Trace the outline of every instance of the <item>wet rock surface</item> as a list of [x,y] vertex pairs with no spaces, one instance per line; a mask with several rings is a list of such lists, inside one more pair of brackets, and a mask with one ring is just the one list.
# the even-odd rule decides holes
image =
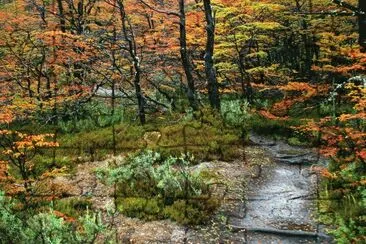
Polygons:
[[246,243],[326,243],[330,241],[327,236],[319,231],[319,227],[313,216],[317,212],[316,205],[318,182],[318,175],[311,173],[311,165],[320,164],[324,164],[325,161],[319,157],[315,151],[308,149],[291,146],[283,142],[278,142],[251,134],[250,140],[253,144],[261,146],[272,160],[272,163],[267,165],[261,165],[261,172],[260,176],[254,177],[249,184],[246,199],[246,213],[244,218],[240,219],[231,219],[231,225],[238,230],[242,230],[246,232]]

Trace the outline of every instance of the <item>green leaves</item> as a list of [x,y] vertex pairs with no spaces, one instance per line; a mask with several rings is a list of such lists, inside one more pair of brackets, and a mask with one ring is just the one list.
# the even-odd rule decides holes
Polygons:
[[25,217],[20,218],[17,213],[13,210],[14,204],[8,201],[3,192],[0,192],[0,230],[1,236],[0,243],[45,243],[49,244],[68,243],[92,243],[102,233],[107,237],[106,229],[106,225],[103,224],[100,214],[86,212],[88,213],[80,218],[77,222],[72,223],[68,222],[54,214],[53,209],[48,212],[43,212],[33,215],[29,213],[25,213]]
[[126,196],[134,195],[148,197],[152,197],[158,195],[161,197],[171,197],[173,198],[187,194],[190,196],[196,195],[200,195],[202,191],[203,183],[199,178],[197,174],[190,174],[188,168],[192,159],[186,156],[176,157],[171,156],[165,159],[163,159],[159,153],[148,150],[127,158],[116,163],[119,165],[113,169],[99,169],[96,171],[97,177],[108,184],[112,184],[116,183],[120,185],[121,193]]

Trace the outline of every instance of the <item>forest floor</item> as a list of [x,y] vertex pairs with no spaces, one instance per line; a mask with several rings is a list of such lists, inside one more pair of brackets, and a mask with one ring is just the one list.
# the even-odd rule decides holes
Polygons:
[[240,148],[242,156],[233,162],[222,162],[218,161],[204,162],[191,168],[193,170],[207,170],[217,176],[217,180],[226,184],[217,184],[213,190],[213,195],[220,199],[221,205],[217,213],[206,226],[189,227],[183,226],[169,220],[147,221],[126,217],[115,211],[114,198],[114,188],[104,184],[97,179],[95,172],[96,168],[109,167],[110,160],[79,164],[74,175],[55,177],[52,183],[64,186],[64,195],[88,199],[92,203],[92,208],[103,213],[103,219],[114,228],[117,239],[124,243],[256,243],[260,241],[266,243],[322,243],[327,242],[325,235],[320,232],[321,228],[315,220],[318,179],[316,173],[312,172],[312,165],[321,163],[315,152],[304,148],[296,148],[281,142],[273,141],[253,135],[251,139],[252,144],[244,148]]

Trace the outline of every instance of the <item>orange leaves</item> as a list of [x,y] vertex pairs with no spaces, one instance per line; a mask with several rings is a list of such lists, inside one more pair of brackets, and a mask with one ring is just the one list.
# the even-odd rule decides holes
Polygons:
[[366,161],[366,149],[362,149],[361,151],[357,152],[356,153],[357,156],[361,159],[365,161]]
[[326,169],[324,169],[323,171],[322,169],[321,175],[326,178],[331,179],[336,179],[338,178],[335,173],[328,172],[330,171]]
[[259,110],[261,111],[257,112],[265,118],[272,120],[287,120],[288,118],[288,116],[283,117],[279,117],[269,112],[264,110]]
[[37,147],[40,148],[53,147],[57,147],[60,145],[56,142],[52,142],[46,141],[46,138],[49,137],[53,137],[53,135],[51,134],[44,134],[40,135],[22,135],[22,141],[15,142],[15,145],[19,151],[20,149],[24,150],[29,149],[33,149]]
[[1,161],[0,159],[0,184],[3,181],[8,179],[8,162],[6,161]]
[[285,116],[288,112],[289,109],[295,104],[299,102],[303,102],[318,94],[318,93],[317,89],[305,82],[289,82],[288,84],[281,86],[277,86],[277,88],[285,92],[285,99],[281,101],[276,103],[272,106],[271,111],[275,114],[279,116]]
[[346,122],[350,120],[359,119],[365,119],[366,117],[366,112],[360,112],[362,113],[354,114],[344,114],[340,115],[339,120],[342,122]]
[[6,124],[4,123],[8,124],[12,122],[14,118],[14,115],[10,109],[4,108],[5,109],[0,109],[0,124]]
[[309,97],[310,96],[314,95],[316,93],[316,89],[313,87],[308,84],[310,83],[304,82],[289,82],[288,84],[283,86],[279,86],[279,90],[280,89],[284,91],[300,91],[305,92],[305,95]]
[[338,178],[335,173],[330,173],[328,169],[322,166],[315,165],[310,167],[310,171],[321,175],[323,177],[330,179],[334,179]]
[[75,222],[76,221],[75,218],[70,217],[63,213],[55,210],[53,210],[53,214],[57,217],[61,218],[65,221],[71,223]]
[[52,134],[30,135],[25,134],[15,131],[4,130],[0,130],[0,139],[4,141],[8,141],[8,144],[2,144],[3,150],[1,153],[6,156],[10,159],[20,159],[26,157],[28,153],[34,152],[38,148],[46,148],[57,147],[60,145],[56,142],[50,141],[47,139],[54,136]]

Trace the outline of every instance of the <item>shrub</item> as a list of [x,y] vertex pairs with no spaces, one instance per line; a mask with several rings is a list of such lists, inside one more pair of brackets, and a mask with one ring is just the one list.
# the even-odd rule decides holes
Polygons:
[[26,213],[16,213],[14,210],[15,205],[8,200],[4,195],[4,193],[0,192],[0,223],[1,243],[85,243],[92,243],[102,232],[105,237],[107,237],[106,226],[102,223],[100,215],[87,213],[79,218],[77,222],[72,224],[66,221],[62,218],[56,216],[52,210],[48,212],[43,212],[34,214]]
[[130,156],[125,160],[117,162],[118,166],[112,169],[109,168],[97,169],[96,173],[98,178],[109,184],[117,183],[117,187],[118,195],[124,196],[118,199],[118,209],[123,213],[130,217],[135,217],[147,220],[151,220],[165,218],[170,218],[182,223],[201,223],[215,210],[219,203],[208,200],[203,203],[190,202],[186,207],[190,214],[186,216],[186,210],[182,213],[178,213],[184,210],[180,203],[181,199],[189,199],[204,195],[208,195],[208,188],[200,176],[200,172],[191,173],[188,167],[190,166],[193,158],[185,156],[163,158],[159,153],[151,151],[146,151]]
[[148,198],[134,197],[129,197],[125,198],[122,198],[118,199],[118,210],[125,215],[129,217],[137,218],[147,220],[155,220],[160,219],[164,216],[162,216],[163,203],[161,199],[154,198],[146,199]]
[[82,216],[83,214],[87,212],[88,209],[91,209],[92,203],[87,199],[75,197],[69,197],[71,198],[66,198],[60,199],[55,201],[54,204],[53,208],[58,211],[63,213],[69,216],[74,217]]
[[224,120],[229,126],[244,128],[248,127],[248,122],[251,117],[251,115],[249,111],[249,103],[245,100],[226,100],[228,101],[223,101],[221,104],[221,113]]
[[170,157],[163,159],[159,153],[151,151],[144,151],[137,154],[129,156],[127,159],[121,162],[116,162],[120,165],[113,169],[97,169],[97,176],[109,184],[117,183],[120,193],[125,196],[154,196],[158,195],[164,198],[167,197],[177,197],[183,195],[183,190],[188,189],[189,192],[184,194],[193,195],[199,195],[203,184],[198,177],[198,175],[189,174],[187,168],[190,164],[191,158],[186,156],[176,157]]

